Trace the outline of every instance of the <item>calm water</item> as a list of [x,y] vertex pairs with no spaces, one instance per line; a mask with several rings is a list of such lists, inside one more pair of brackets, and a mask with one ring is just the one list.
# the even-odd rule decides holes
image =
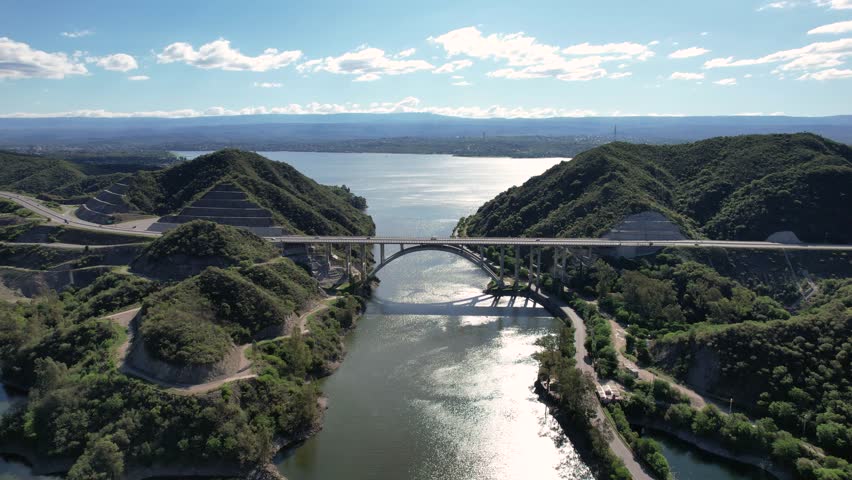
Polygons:
[[[32,474],[29,467],[17,459],[0,456],[0,480],[46,480],[54,477],[37,476]],[[0,414],[5,412],[17,402],[25,401],[25,396],[21,393],[0,384]]]
[[661,443],[663,454],[667,458],[676,480],[773,480],[774,477],[755,467],[738,463],[697,449],[690,444],[663,432],[646,431],[645,436]]

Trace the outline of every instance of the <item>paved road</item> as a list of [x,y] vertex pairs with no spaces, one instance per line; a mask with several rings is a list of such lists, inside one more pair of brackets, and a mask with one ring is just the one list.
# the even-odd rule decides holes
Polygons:
[[159,232],[152,232],[119,225],[102,225],[80,219],[74,216],[70,213],[61,213],[53,210],[45,206],[38,200],[28,196],[10,192],[0,192],[0,198],[5,198],[44,217],[49,218],[51,222],[55,222],[58,225],[67,225],[82,229],[103,232],[108,232],[141,236],[144,237],[157,237],[162,234]]
[[[468,237],[383,237],[361,236],[315,236],[293,235],[291,236],[265,237],[269,241],[288,244],[378,244],[486,246],[588,247],[663,247],[686,248],[717,248],[763,250],[807,250],[852,251],[852,245],[840,244],[792,244],[763,241],[680,240],[614,240],[590,238],[574,238]],[[84,229],[105,232],[111,232],[149,237],[158,237],[163,233],[130,228],[131,223],[124,225],[102,225],[82,220],[71,215],[57,212],[46,207],[34,198],[11,192],[0,192],[0,198],[6,198],[60,224],[65,224]]]
[[[610,448],[616,456],[622,460],[634,480],[654,480],[651,476],[646,472],[632,451],[609,423],[600,402],[595,402],[597,418],[593,421],[597,427],[604,431]],[[539,294],[547,298],[565,313],[570,320],[574,328],[574,341],[576,349],[575,358],[577,367],[583,372],[590,374],[592,378],[598,379],[585,346],[587,334],[585,324],[575,311],[558,298],[551,297],[544,292],[539,291]]]
[[811,250],[852,251],[852,245],[840,244],[791,244],[763,241],[684,240],[615,240],[592,238],[534,238],[512,237],[392,237],[370,236],[316,236],[290,235],[292,236],[266,237],[270,241],[287,244],[318,244],[417,245],[497,246],[571,247],[656,247],[749,249],[758,250]]

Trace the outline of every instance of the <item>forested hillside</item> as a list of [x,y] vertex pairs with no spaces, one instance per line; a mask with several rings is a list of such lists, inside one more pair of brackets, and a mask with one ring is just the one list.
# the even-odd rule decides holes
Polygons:
[[227,149],[202,156],[167,169],[153,172],[139,172],[130,179],[126,199],[134,207],[142,212],[163,215],[176,212],[201,196],[215,185],[226,181],[237,186],[249,195],[249,199],[272,212],[277,223],[289,231],[328,235],[341,234],[370,235],[375,228],[370,217],[357,208],[365,203],[346,190],[321,185],[300,173],[288,164],[269,160],[255,153]]
[[852,243],[852,217],[848,206],[852,189],[852,148],[812,134],[758,135],[715,138],[693,143],[674,145],[640,145],[617,142],[584,152],[568,162],[563,162],[519,187],[513,187],[482,206],[476,213],[460,222],[460,231],[471,236],[600,236],[628,215],[649,210],[657,211],[672,219],[688,236],[724,239],[763,240],[776,231],[793,230],[803,241]]
[[58,159],[0,151],[0,190],[15,191],[22,192],[48,199],[62,200],[67,198],[80,197],[95,193],[121,178],[123,174],[88,175],[81,170],[80,166],[67,161]]

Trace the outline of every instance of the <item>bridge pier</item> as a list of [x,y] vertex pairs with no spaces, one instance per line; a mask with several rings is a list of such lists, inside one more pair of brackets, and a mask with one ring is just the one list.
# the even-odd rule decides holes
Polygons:
[[367,262],[366,243],[361,243],[361,264],[362,282],[366,282],[367,278]]
[[514,286],[517,286],[520,278],[519,273],[519,265],[522,260],[520,254],[520,246],[516,245],[515,248],[515,253],[514,276]]
[[560,281],[563,285],[565,282],[565,275],[567,264],[568,251],[564,248],[562,251],[561,262],[560,277]]
[[351,265],[352,249],[352,245],[347,243],[346,269],[346,274],[347,282],[348,280],[351,284]]
[[385,246],[384,244],[380,244],[380,255],[381,263],[384,263],[385,259]]
[[399,251],[401,252],[405,250],[405,245],[403,244],[399,244]]
[[330,275],[331,269],[332,245],[330,244],[326,244],[326,259],[327,267]]
[[484,265],[485,262],[484,257],[483,251],[483,247],[480,245],[478,248],[479,259],[480,265]]
[[528,279],[528,283],[531,288],[534,280],[534,269],[533,265],[534,257],[534,247],[530,247],[529,252],[529,256]]
[[537,249],[536,268],[537,273],[536,278],[536,286],[539,291],[541,287],[541,256],[542,248],[540,247]]
[[500,286],[502,287],[504,283],[503,278],[504,280],[504,265],[505,247],[501,245],[500,248],[499,272],[500,278]]

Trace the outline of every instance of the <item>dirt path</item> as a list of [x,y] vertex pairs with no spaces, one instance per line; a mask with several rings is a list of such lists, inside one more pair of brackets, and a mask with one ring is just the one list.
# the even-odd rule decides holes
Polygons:
[[[130,324],[142,307],[135,307],[124,311],[106,316],[106,317],[127,330],[127,337],[124,343],[117,349],[119,370],[126,374],[166,388],[172,393],[184,395],[194,395],[206,393],[219,388],[226,383],[258,377],[252,370],[252,362],[247,356],[247,352],[253,344],[247,344],[239,346],[240,363],[239,368],[235,373],[226,377],[202,384],[188,385],[166,382],[138,370],[125,361],[133,338],[133,334]],[[330,303],[339,297],[330,297],[321,301],[310,310],[302,314],[297,321],[297,326],[302,334],[308,334],[307,320],[310,316],[325,309],[329,308]],[[290,337],[286,335],[268,341]]]
[[634,362],[624,356],[623,351],[626,346],[626,339],[627,333],[625,329],[613,319],[607,316],[609,322],[613,333],[613,341],[618,358],[619,366],[625,369],[638,371],[640,380],[651,382],[658,378],[667,382],[675,389],[686,396],[689,400],[692,407],[698,409],[702,409],[709,403],[715,403],[693,390],[683,385],[673,382],[668,378],[663,378],[645,369],[640,367]]

